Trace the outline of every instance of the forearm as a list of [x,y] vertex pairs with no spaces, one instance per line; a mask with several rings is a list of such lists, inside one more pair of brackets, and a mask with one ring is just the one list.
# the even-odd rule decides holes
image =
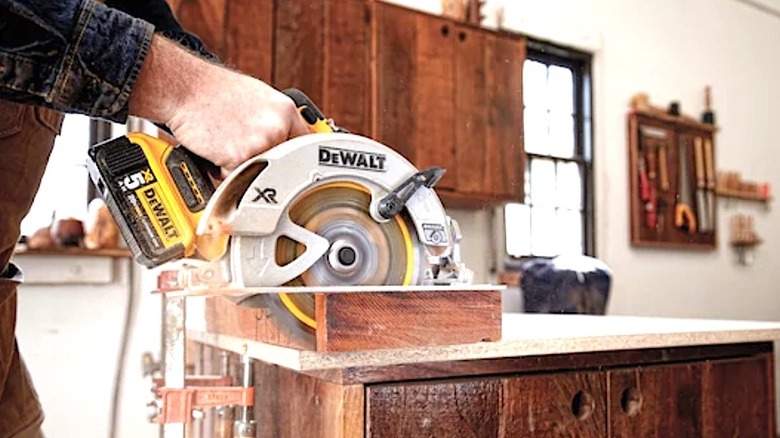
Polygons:
[[199,93],[204,83],[214,83],[214,77],[220,74],[221,68],[201,59],[172,41],[158,35],[154,35],[148,52],[130,97],[129,106],[130,114],[138,116],[159,123],[168,123],[179,108]]

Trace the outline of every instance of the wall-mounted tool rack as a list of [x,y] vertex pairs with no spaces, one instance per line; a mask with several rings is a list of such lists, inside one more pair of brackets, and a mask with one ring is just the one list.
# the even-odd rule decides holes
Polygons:
[[678,249],[716,249],[717,205],[715,191],[715,148],[714,135],[717,130],[716,126],[699,122],[693,118],[682,115],[672,115],[663,110],[649,106],[645,99],[639,107],[635,104],[628,116],[631,241],[633,246]]

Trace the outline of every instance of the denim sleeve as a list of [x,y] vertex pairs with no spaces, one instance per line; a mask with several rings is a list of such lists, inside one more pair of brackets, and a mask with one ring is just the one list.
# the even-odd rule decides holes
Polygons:
[[0,0],[0,98],[23,103],[45,106],[66,112],[79,113],[123,123],[127,118],[129,97],[149,48],[154,28],[150,23],[91,0]]
[[152,24],[155,28],[155,32],[171,40],[188,49],[197,55],[212,62],[220,63],[220,61],[218,57],[209,51],[198,37],[186,31],[176,19],[168,3],[164,0],[108,0],[104,3],[110,7],[118,9],[130,15],[144,20]]

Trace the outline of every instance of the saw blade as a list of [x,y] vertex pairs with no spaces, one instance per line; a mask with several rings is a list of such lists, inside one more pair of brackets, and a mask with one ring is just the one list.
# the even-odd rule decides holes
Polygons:
[[[331,243],[328,251],[303,274],[286,284],[286,286],[390,285],[411,285],[418,273],[416,259],[417,248],[414,228],[403,213],[384,223],[378,222],[371,217],[369,208],[371,199],[369,190],[358,183],[347,181],[325,183],[310,190],[299,197],[288,209],[291,221],[327,239]],[[314,294],[279,294],[279,300],[299,321],[312,328],[316,328]],[[290,239],[279,237],[276,247],[276,261],[281,266],[291,262],[301,255],[305,248],[300,244]]]

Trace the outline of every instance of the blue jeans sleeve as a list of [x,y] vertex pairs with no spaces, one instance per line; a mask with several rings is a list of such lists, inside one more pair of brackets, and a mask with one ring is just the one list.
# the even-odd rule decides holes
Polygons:
[[0,0],[0,98],[18,102],[45,106],[66,112],[80,113],[123,123],[127,118],[129,97],[149,48],[154,28],[147,22],[91,0]]

